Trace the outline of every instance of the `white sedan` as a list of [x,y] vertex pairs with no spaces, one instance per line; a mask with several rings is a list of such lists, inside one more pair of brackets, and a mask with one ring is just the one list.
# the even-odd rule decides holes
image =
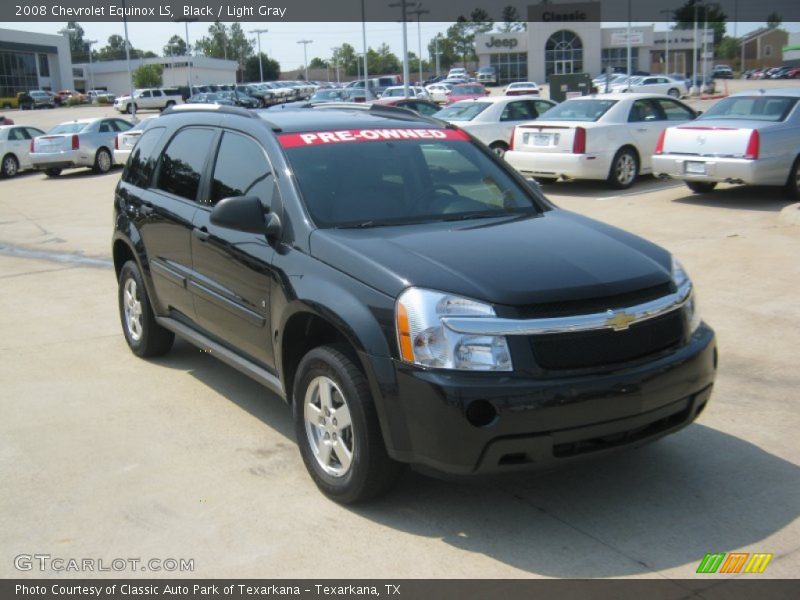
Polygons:
[[44,134],[42,130],[33,127],[14,125],[5,125],[0,127],[0,176],[7,178],[15,177],[20,171],[32,168],[30,153],[31,139]]
[[506,161],[525,176],[534,178],[542,184],[554,183],[559,179],[575,179],[606,180],[610,186],[619,189],[629,188],[640,173],[652,173],[652,158],[660,133],[668,127],[693,120],[698,115],[692,109],[678,100],[665,95],[618,93],[586,96],[566,100],[549,111],[544,118],[535,123],[518,125],[513,134],[513,146],[505,155]]
[[447,102],[447,97],[451,92],[453,86],[450,84],[436,83],[429,85],[425,88],[433,102],[443,104]]
[[494,151],[501,158],[508,150],[510,137],[515,126],[522,122],[533,121],[556,105],[553,101],[542,99],[535,96],[496,96],[456,102],[444,108],[432,116],[452,123],[471,134]]
[[[405,97],[405,86],[393,86],[385,89],[380,97],[381,99],[396,98],[400,98]],[[408,86],[409,97],[424,100],[429,100],[430,96],[426,89],[420,86]]]
[[681,88],[685,89],[685,85],[670,78],[665,76],[635,76],[623,80],[610,86],[610,93],[640,93],[665,94],[678,99],[682,94]]
[[535,82],[525,81],[527,82],[515,82],[510,84],[505,88],[504,93],[507,96],[532,95],[540,95],[540,90],[538,86]]
[[129,130],[119,133],[115,138],[113,155],[115,164],[125,165],[136,143],[142,134],[146,123],[151,119],[159,117],[157,116],[149,116],[140,121]]

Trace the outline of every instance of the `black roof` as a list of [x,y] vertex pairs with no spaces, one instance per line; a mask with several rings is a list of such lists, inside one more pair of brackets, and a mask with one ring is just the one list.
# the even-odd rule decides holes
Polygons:
[[275,111],[257,111],[258,116],[272,126],[286,133],[346,129],[393,128],[445,128],[445,123],[426,118],[406,110],[396,108],[376,106],[369,110],[344,108],[299,108],[295,110]]

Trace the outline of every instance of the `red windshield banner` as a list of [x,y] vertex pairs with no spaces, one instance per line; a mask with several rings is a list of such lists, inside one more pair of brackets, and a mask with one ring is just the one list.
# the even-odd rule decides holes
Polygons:
[[383,141],[424,140],[450,140],[469,141],[468,135],[463,131],[451,129],[397,128],[385,128],[383,129],[357,129],[279,134],[279,141],[284,148],[288,148],[341,143]]

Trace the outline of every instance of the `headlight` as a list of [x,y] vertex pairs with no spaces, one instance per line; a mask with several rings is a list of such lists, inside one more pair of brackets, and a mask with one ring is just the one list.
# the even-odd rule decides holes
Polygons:
[[486,304],[449,294],[417,288],[409,288],[402,293],[396,302],[396,325],[401,358],[406,362],[427,367],[473,371],[512,371],[512,364],[505,336],[479,336],[456,333],[444,326],[442,319],[446,317],[496,317],[493,307]]
[[[693,288],[691,294],[684,307],[690,328],[690,333],[694,333],[699,326],[702,320],[699,314],[695,290]],[[678,288],[687,283],[691,284],[691,281],[687,273],[679,261],[673,257],[672,260],[672,278]]]

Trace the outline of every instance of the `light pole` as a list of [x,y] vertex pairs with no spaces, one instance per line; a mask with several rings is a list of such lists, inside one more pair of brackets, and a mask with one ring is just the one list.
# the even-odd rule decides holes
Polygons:
[[404,97],[409,98],[409,80],[410,76],[408,59],[407,36],[407,8],[416,6],[416,2],[410,2],[407,0],[398,0],[400,1],[387,5],[392,8],[401,7],[403,50],[403,66],[404,88]]
[[314,42],[312,40],[301,40],[296,43],[303,44],[304,48],[304,62],[305,80],[308,81],[308,72],[307,49],[307,45]]
[[435,57],[435,61],[436,77],[440,77],[440,59],[441,53],[438,46],[439,38],[439,34],[434,38]]
[[626,68],[628,76],[627,81],[627,88],[630,93],[631,78],[632,76],[632,64],[631,31],[631,0],[628,0],[627,5],[628,21],[626,39],[626,60],[627,64]]
[[333,51],[332,60],[333,62],[336,75],[337,84],[341,83],[340,82],[339,66],[337,56],[336,54],[338,50],[339,49],[335,47],[330,49]]
[[136,105],[134,99],[134,91],[130,58],[130,46],[128,34],[127,20],[125,8],[126,0],[122,0],[123,12],[123,18],[125,42],[125,50],[127,67],[129,79],[129,92],[131,111],[131,118],[134,123],[136,123]]
[[192,56],[188,26],[189,22],[193,22],[198,20],[198,18],[183,17],[185,18],[180,18],[173,20],[176,22],[183,22],[185,25],[185,34],[187,50],[187,64],[189,96],[193,95],[192,86],[193,88],[192,63]]
[[88,46],[89,64],[89,91],[94,90],[93,76],[92,53],[92,45],[96,44],[98,40],[84,40],[84,43]]
[[430,11],[421,7],[421,4],[418,4],[416,9],[412,11],[409,11],[409,14],[416,15],[418,22],[418,51],[419,73],[419,80],[418,85],[422,85],[423,78],[422,77],[422,56],[421,33],[421,16],[424,14],[429,14]]
[[[669,44],[670,34],[669,25],[667,25],[667,29],[665,35],[665,67],[664,74],[667,75],[669,74]],[[672,16],[672,9],[665,9],[658,12],[665,15]]]
[[699,95],[699,89],[697,85],[697,57],[698,25],[697,21],[698,17],[698,5],[702,0],[695,0],[694,5],[693,33],[694,31],[693,39],[692,58],[693,62],[692,67],[692,80],[691,95]]
[[250,33],[254,33],[257,34],[258,40],[259,64],[259,68],[260,82],[263,82],[264,78],[263,71],[262,57],[261,44],[261,33],[267,33],[269,29],[256,29],[254,30],[250,30]]
[[368,68],[368,50],[366,36],[366,27],[365,4],[365,0],[361,0],[362,26],[362,37],[364,61],[364,69],[363,67],[365,86],[365,98],[369,100]]

